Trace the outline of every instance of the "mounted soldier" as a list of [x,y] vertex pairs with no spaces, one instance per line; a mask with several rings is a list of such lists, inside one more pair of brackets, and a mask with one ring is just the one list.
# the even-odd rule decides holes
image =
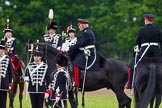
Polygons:
[[30,95],[30,97],[32,108],[43,108],[44,96],[45,91],[47,87],[47,83],[49,82],[49,73],[47,72],[47,68],[48,68],[47,64],[42,61],[43,51],[42,53],[43,49],[42,48],[37,46],[33,53],[33,57],[34,61],[28,64],[27,68],[26,73],[25,81],[29,82],[28,91]]
[[43,35],[43,42],[46,42],[52,45],[53,47],[58,49],[59,51],[61,49],[62,43],[62,38],[60,34],[57,34],[57,32],[58,26],[56,22],[52,21],[53,19],[53,11],[51,8],[49,11],[49,16],[48,16],[50,20],[50,21],[47,25],[47,30],[48,30],[47,34]]
[[[71,46],[68,51],[69,54],[72,62],[74,66],[73,65],[74,77],[75,86],[77,87],[81,86],[79,84],[80,77],[79,76],[79,71],[84,70],[85,68],[84,79],[86,76],[86,70],[94,71],[95,70],[99,69],[99,65],[97,63],[98,60],[97,59],[96,53],[95,40],[95,36],[91,29],[89,27],[89,21],[85,19],[78,19],[78,25],[80,32],[81,30],[81,35],[79,36],[77,42],[76,40],[76,44]],[[84,85],[84,83],[85,79],[83,82],[83,87]]]
[[[10,23],[9,19],[7,19],[7,22],[6,26],[5,26],[3,31],[5,34],[4,38],[1,40],[5,42],[5,47],[7,48],[5,48],[7,53],[9,56],[13,66],[14,70],[17,71],[20,69],[23,62],[18,58],[18,54],[16,52],[16,45],[17,47],[16,42],[16,38],[12,36],[13,34],[13,30]],[[18,73],[18,77],[19,76],[21,81],[23,81],[24,77],[23,78],[23,73]]]
[[75,35],[76,29],[71,25],[67,27],[67,30],[68,36],[65,40],[65,41],[62,45],[62,49],[60,49],[64,52],[67,52],[69,49],[69,47],[76,44],[77,40],[76,33]]
[[13,70],[11,62],[8,55],[5,54],[5,45],[4,41],[0,41],[0,108],[6,108],[7,97],[7,93],[12,86],[13,88],[13,81],[12,83],[13,74]]
[[[135,53],[136,52],[135,56],[134,65],[134,72],[135,70],[135,69],[138,65],[139,62],[146,57],[157,57],[161,58],[162,56],[161,57],[162,45],[162,33],[160,28],[155,26],[153,26],[153,22],[155,18],[156,17],[152,14],[144,14],[145,27],[141,28],[138,32],[136,41],[136,45],[134,49]],[[134,74],[136,73],[130,73],[133,74],[133,78],[132,85],[134,82]]]

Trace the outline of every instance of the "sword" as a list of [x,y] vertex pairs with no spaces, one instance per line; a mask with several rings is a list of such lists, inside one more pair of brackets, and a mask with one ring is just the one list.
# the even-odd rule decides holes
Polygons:
[[84,93],[85,81],[86,75],[88,62],[88,56],[90,56],[90,51],[88,49],[87,52],[84,48],[84,50],[86,61],[85,68],[84,72],[85,70],[84,77],[82,87],[82,98]]
[[138,64],[144,56],[150,46],[150,43],[146,48],[139,60],[136,62],[137,56],[138,54],[136,50],[136,54],[135,57],[134,70],[133,75],[132,86],[132,90],[134,85],[134,80],[136,71],[135,70]]

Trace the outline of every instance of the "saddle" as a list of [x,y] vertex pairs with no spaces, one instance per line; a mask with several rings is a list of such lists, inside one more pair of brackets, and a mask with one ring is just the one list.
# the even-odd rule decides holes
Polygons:
[[11,54],[10,59],[13,65],[14,70],[17,71],[21,68],[22,62],[17,56],[13,55],[12,56]]

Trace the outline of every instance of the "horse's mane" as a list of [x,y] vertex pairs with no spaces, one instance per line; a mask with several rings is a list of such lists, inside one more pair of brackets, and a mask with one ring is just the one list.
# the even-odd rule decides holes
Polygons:
[[100,67],[103,67],[106,61],[106,58],[102,55],[99,53],[97,53],[98,57],[99,57],[99,61]]
[[46,52],[47,51],[55,55],[57,55],[59,51],[59,50],[53,47],[48,43],[39,43],[40,46],[44,48],[42,49]]

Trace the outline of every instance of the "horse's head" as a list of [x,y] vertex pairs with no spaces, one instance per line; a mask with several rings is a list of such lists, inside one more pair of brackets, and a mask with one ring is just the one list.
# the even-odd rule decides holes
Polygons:
[[56,68],[56,66],[55,59],[57,55],[59,52],[58,50],[47,43],[36,43],[32,44],[26,44],[27,50],[28,51],[27,54],[29,59],[28,60],[30,63],[32,61],[33,57],[32,58],[33,52],[37,47],[38,46],[42,48],[43,50],[42,60],[46,63],[48,64],[48,68],[49,72],[53,72]]

